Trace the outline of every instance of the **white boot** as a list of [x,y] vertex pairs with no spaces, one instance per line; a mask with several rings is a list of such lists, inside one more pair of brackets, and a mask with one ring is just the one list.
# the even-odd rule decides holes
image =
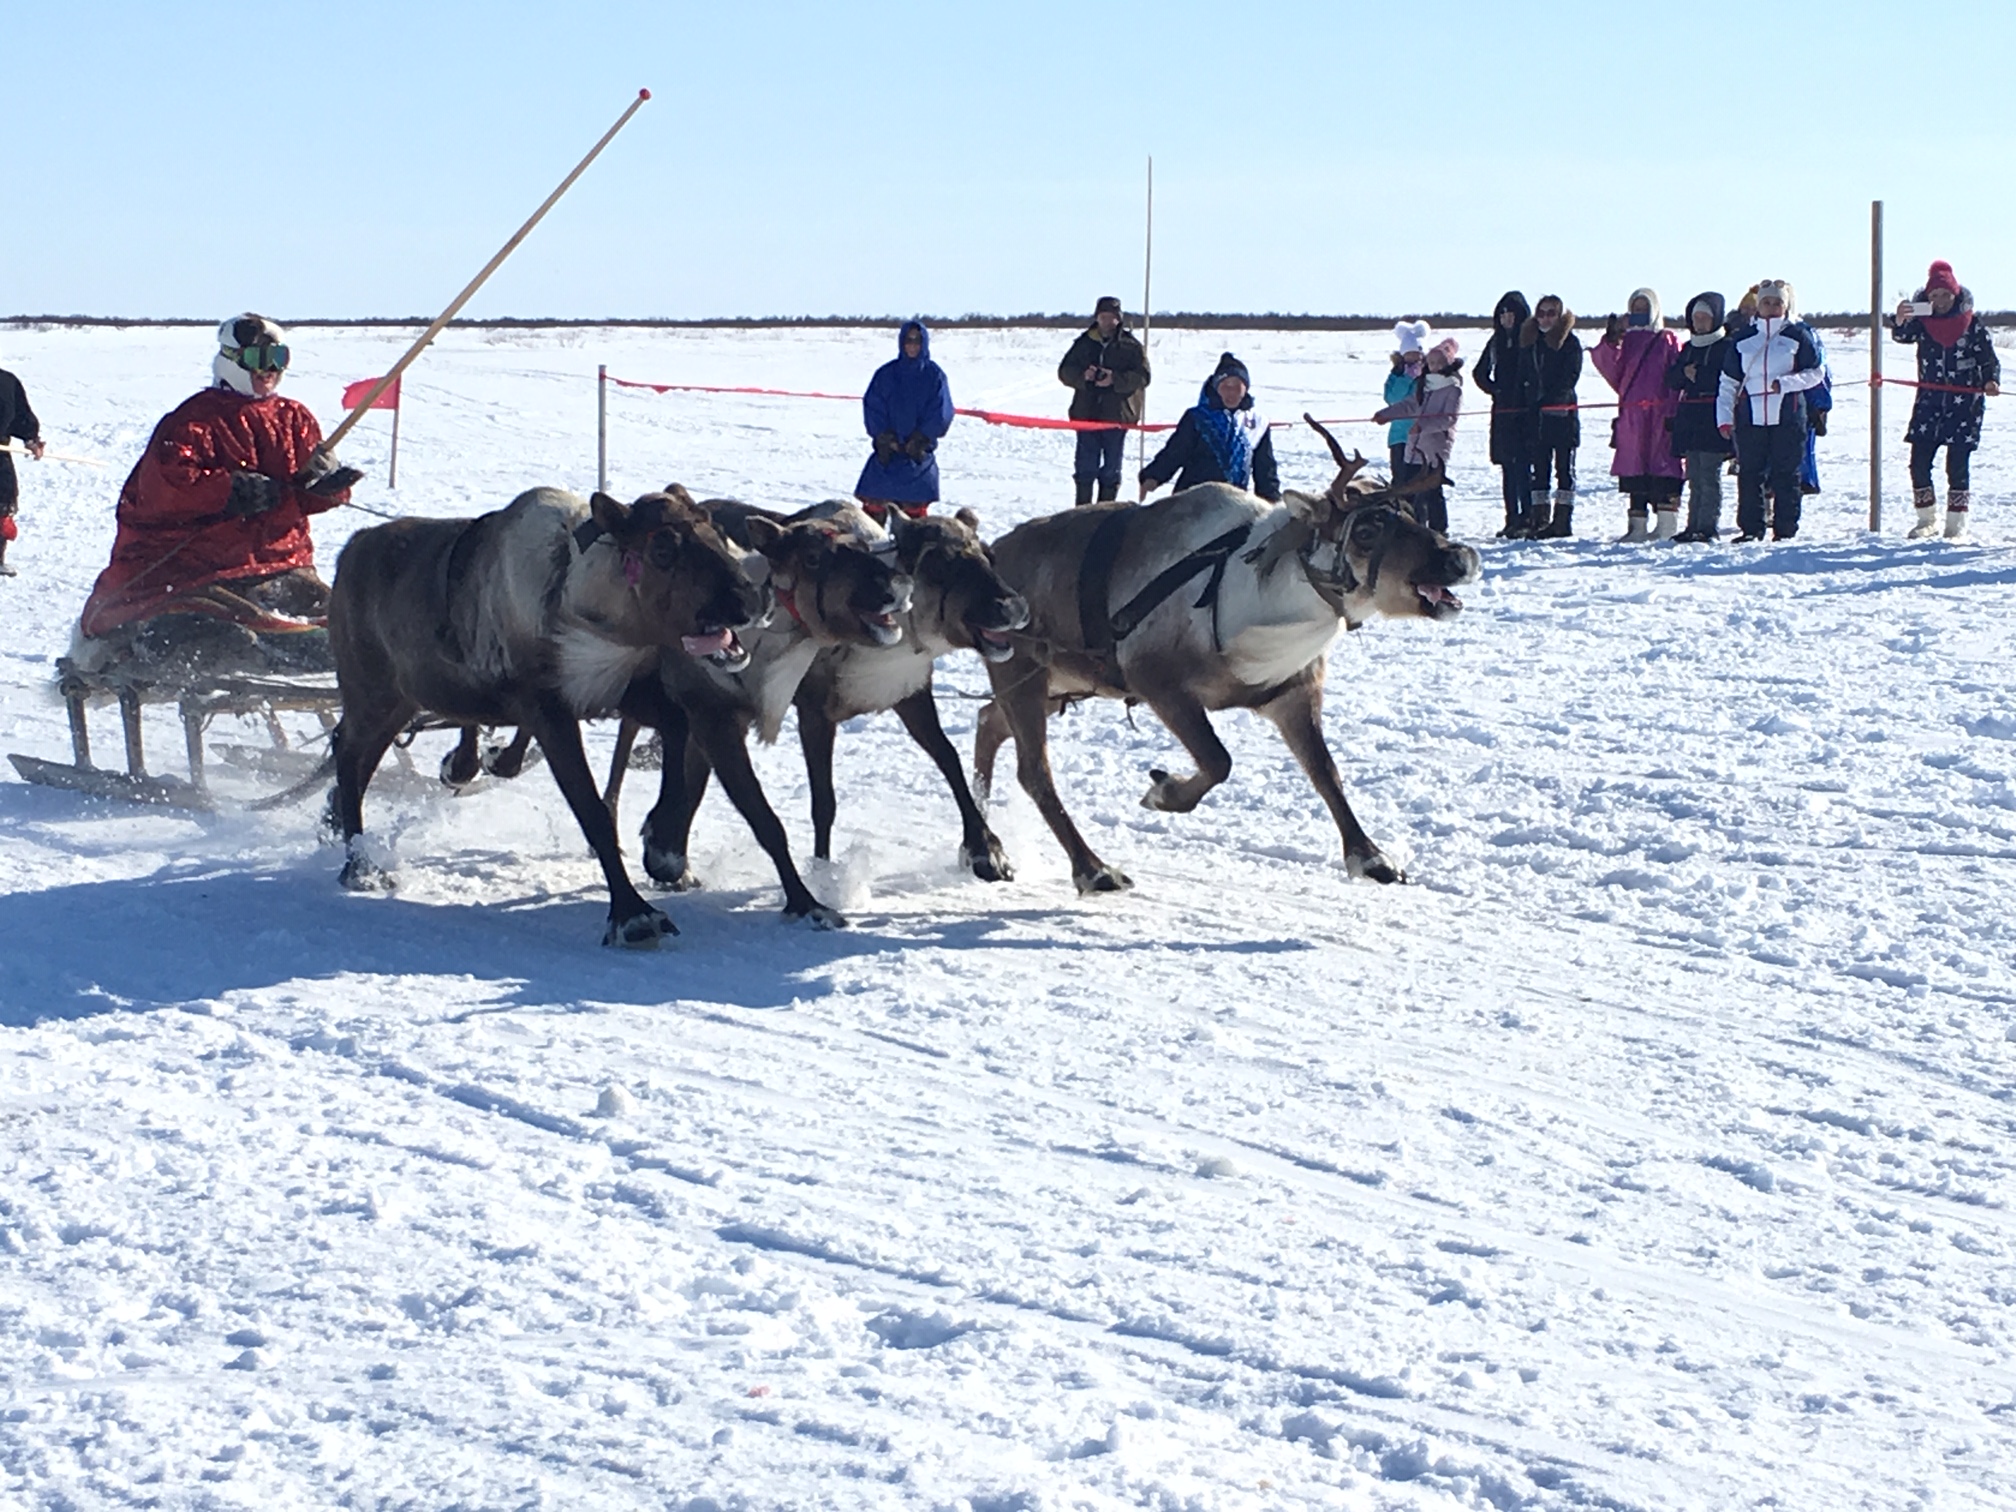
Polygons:
[[1968,490],[1949,490],[1944,531],[1945,538],[1951,540],[1961,539],[1966,534],[1971,501]]
[[1672,540],[1679,532],[1679,512],[1677,506],[1661,506],[1656,510],[1657,518],[1656,529],[1652,539],[1661,542]]
[[1916,522],[1907,533],[1907,539],[1920,539],[1936,536],[1939,532],[1938,510],[1935,491],[1929,487],[1914,490],[1914,503]]
[[1648,527],[1647,514],[1641,510],[1633,509],[1628,514],[1627,534],[1620,538],[1621,543],[1640,543],[1650,541],[1652,537]]

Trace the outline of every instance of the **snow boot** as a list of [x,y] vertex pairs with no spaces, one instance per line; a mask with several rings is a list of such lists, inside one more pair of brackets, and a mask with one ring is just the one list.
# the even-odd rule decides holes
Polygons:
[[1102,481],[1098,484],[1097,499],[1100,503],[1114,502],[1117,498],[1119,486],[1117,482],[1111,483]]
[[1634,506],[1629,511],[1627,519],[1627,533],[1618,539],[1620,543],[1638,543],[1650,541],[1652,537],[1648,525],[1648,512],[1641,506]]
[[0,533],[0,577],[13,577],[18,576],[17,569],[7,564],[5,560],[7,543],[7,536]]
[[1661,505],[1656,509],[1657,521],[1656,529],[1652,539],[1659,542],[1672,541],[1679,534],[1679,510],[1677,505]]
[[1090,478],[1074,479],[1074,487],[1075,493],[1074,506],[1084,506],[1093,502],[1094,480]]
[[1937,535],[1939,530],[1938,510],[1935,491],[1932,487],[1915,488],[1913,500],[1917,521],[1907,533],[1907,539],[1921,539]]
[[1574,496],[1573,490],[1556,490],[1553,495],[1553,507],[1552,518],[1539,537],[1545,539],[1572,539]]
[[1944,527],[1944,538],[1951,540],[1961,539],[1966,535],[1971,501],[1969,491],[1954,489],[1948,492],[1947,509]]

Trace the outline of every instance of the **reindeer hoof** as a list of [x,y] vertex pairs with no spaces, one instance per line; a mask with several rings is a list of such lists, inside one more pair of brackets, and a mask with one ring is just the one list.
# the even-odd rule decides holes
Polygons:
[[443,785],[457,792],[472,784],[481,773],[480,759],[475,765],[466,765],[461,761],[462,751],[460,747],[443,756],[439,770],[439,778]]
[[1116,867],[1106,863],[1093,873],[1074,875],[1074,880],[1078,893],[1083,896],[1099,893],[1112,893],[1131,889],[1134,885],[1128,877]]
[[1364,878],[1383,884],[1396,884],[1407,881],[1405,872],[1375,850],[1364,856],[1346,855],[1346,866],[1348,874],[1356,878]]
[[836,910],[812,900],[803,905],[787,906],[783,914],[787,922],[807,921],[819,931],[849,928],[847,919]]
[[656,949],[664,936],[678,934],[678,929],[662,911],[647,908],[646,912],[621,920],[611,919],[603,940],[604,946],[619,946],[630,949]]
[[1193,785],[1161,769],[1151,769],[1151,786],[1141,799],[1141,807],[1161,812],[1187,813],[1195,808],[1201,796],[1187,790]]
[[515,743],[503,746],[493,745],[483,748],[480,761],[482,771],[501,780],[517,779],[528,765],[536,764],[539,754],[527,746],[522,746]]
[[339,874],[339,885],[347,891],[358,892],[392,892],[395,888],[395,880],[391,874],[375,863],[359,855],[352,854]]
[[697,890],[703,885],[701,879],[691,870],[686,855],[660,851],[647,843],[644,852],[644,860],[647,873],[655,883],[671,891],[682,892]]
[[980,880],[991,882],[1013,881],[1014,871],[998,839],[990,834],[984,846],[979,848],[962,845],[959,855],[960,866],[969,869]]

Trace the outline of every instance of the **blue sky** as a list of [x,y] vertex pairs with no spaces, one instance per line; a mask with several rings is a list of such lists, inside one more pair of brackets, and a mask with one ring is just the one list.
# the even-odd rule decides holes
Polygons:
[[471,315],[681,316],[1087,309],[1099,292],[1140,302],[1144,158],[1157,158],[1156,308],[1347,313],[1489,308],[1504,287],[1554,291],[1593,314],[1650,282],[1673,310],[1694,290],[1789,276],[1809,309],[1866,305],[1868,200],[1887,200],[1891,294],[1946,255],[1988,308],[2016,306],[2016,200],[2006,193],[2016,118],[2006,107],[2016,6],[1980,4],[1428,4],[707,4],[151,4],[48,0],[9,8],[0,125],[10,170],[0,242],[0,312],[217,316],[249,305],[283,316],[435,313],[645,85],[655,98],[469,309]]

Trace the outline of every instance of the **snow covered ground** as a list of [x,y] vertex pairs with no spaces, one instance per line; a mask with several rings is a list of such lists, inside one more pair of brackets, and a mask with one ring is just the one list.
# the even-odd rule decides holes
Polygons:
[[[599,876],[544,774],[458,798],[387,766],[369,812],[403,861],[399,894],[344,896],[307,804],[272,816],[144,813],[0,780],[0,1505],[29,1508],[1375,1508],[2016,1508],[2016,923],[2016,418],[1996,405],[1977,470],[1976,538],[1905,546],[1901,445],[1890,445],[1891,532],[1865,535],[1863,345],[1833,339],[1842,391],[1806,533],[1786,547],[1626,548],[1594,417],[1576,542],[1500,545],[1480,422],[1460,437],[1455,522],[1487,562],[1458,623],[1373,626],[1334,651],[1328,727],[1362,819],[1416,880],[1392,889],[1347,880],[1328,818],[1269,728],[1224,717],[1234,777],[1189,817],[1140,809],[1147,769],[1179,753],[1152,719],[1086,706],[1060,721],[1052,747],[1066,801],[1135,892],[1080,902],[1059,851],[1019,791],[996,796],[1018,880],[991,888],[955,870],[956,818],[936,776],[887,715],[842,734],[840,860],[812,880],[855,921],[844,934],[782,926],[769,867],[718,795],[701,815],[695,857],[711,888],[667,904],[684,933],[655,956],[602,951]],[[888,332],[451,334],[408,382],[398,493],[367,483],[362,500],[408,513],[472,514],[536,482],[593,483],[595,364],[634,379],[855,390],[893,347]],[[27,464],[19,579],[0,583],[0,750],[67,754],[51,666],[110,543],[112,495],[154,420],[208,374],[205,332],[0,332],[56,447],[114,459],[110,471]],[[865,443],[846,404],[618,392],[611,403],[612,483],[625,496],[671,481],[790,507],[849,487]],[[1152,417],[1172,420],[1224,345],[1246,358],[1270,413],[1367,414],[1387,367],[1378,335],[1160,335]],[[992,531],[1069,502],[1069,437],[959,423],[941,452],[949,502],[976,505]],[[1061,332],[944,332],[934,342],[961,403],[1057,414]],[[402,337],[307,331],[288,388],[333,421],[340,384],[384,369]],[[758,767],[802,846],[810,825],[790,734]],[[983,674],[971,661],[945,667],[946,718],[964,747]],[[1320,443],[1299,429],[1279,441],[1290,479],[1327,481]],[[382,480],[385,415],[343,449]],[[317,527],[325,557],[368,517],[348,510]]]

